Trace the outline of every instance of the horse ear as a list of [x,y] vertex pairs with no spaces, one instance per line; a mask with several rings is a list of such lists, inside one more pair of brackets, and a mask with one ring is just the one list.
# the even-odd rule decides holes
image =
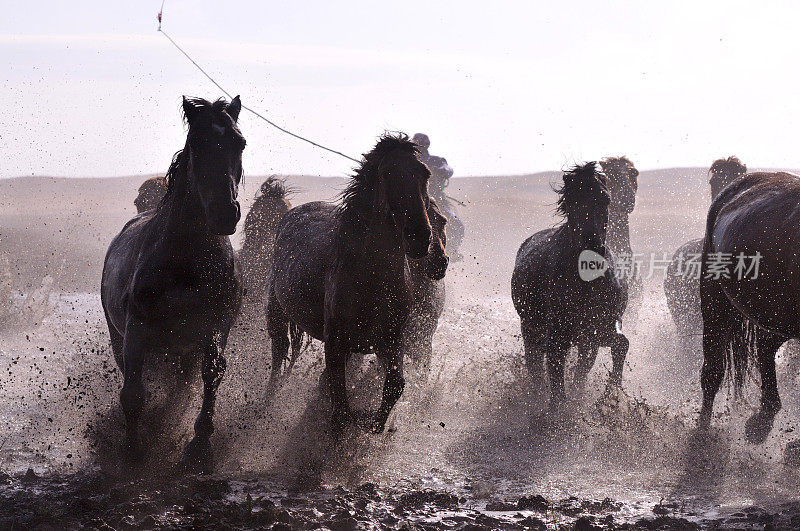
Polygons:
[[183,109],[184,115],[190,126],[196,117],[198,113],[198,109],[194,102],[190,99],[183,95]]
[[241,109],[241,104],[239,94],[227,105],[226,110],[227,114],[236,122],[238,121],[238,117],[240,113]]

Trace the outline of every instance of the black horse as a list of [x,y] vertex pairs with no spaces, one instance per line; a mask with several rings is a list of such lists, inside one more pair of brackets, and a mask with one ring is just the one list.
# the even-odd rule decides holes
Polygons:
[[373,150],[366,154],[346,190],[340,206],[322,202],[308,203],[290,210],[280,221],[275,245],[271,275],[268,284],[267,320],[274,358],[286,359],[290,343],[288,332],[290,321],[311,336],[325,342],[325,360],[332,404],[334,433],[339,433],[351,416],[346,393],[345,368],[349,353],[375,349],[386,371],[381,404],[371,426],[374,432],[382,432],[390,412],[401,395],[404,387],[401,333],[410,311],[413,300],[406,257],[419,258],[427,254],[431,240],[431,228],[427,213],[429,169],[420,161],[418,147],[403,134],[382,136]]
[[433,355],[433,337],[438,327],[438,322],[444,308],[446,293],[444,279],[449,262],[449,258],[446,249],[448,239],[446,228],[449,220],[441,211],[436,201],[431,198],[428,212],[433,234],[431,245],[428,255],[421,259],[408,259],[409,271],[414,301],[402,334],[402,347],[404,354],[422,371],[428,371]]
[[[430,198],[428,214],[432,229],[432,237],[429,252],[424,258],[408,258],[409,275],[413,297],[413,302],[409,316],[403,328],[401,344],[403,359],[407,358],[423,373],[429,369],[433,354],[432,343],[445,302],[445,286],[443,281],[449,262],[449,258],[446,252],[446,228],[447,220],[434,199]],[[311,338],[293,323],[290,323],[291,355],[288,359],[281,358],[285,353],[274,348],[270,382],[271,386],[277,385],[280,380],[288,376],[300,355],[310,343]]]
[[161,202],[167,190],[167,185],[166,178],[161,176],[155,176],[145,180],[140,186],[134,204],[139,214],[149,210],[155,209]]
[[[575,387],[582,389],[600,346],[610,346],[613,362],[609,385],[620,385],[629,342],[620,330],[621,319],[627,303],[627,289],[614,275],[614,260],[605,243],[610,198],[604,176],[593,162],[574,167],[563,175],[563,186],[558,189],[558,212],[567,219],[559,226],[541,231],[528,238],[519,249],[512,278],[512,299],[521,320],[521,330],[524,342],[526,365],[537,385],[543,385],[543,363],[546,355],[551,392],[551,408],[564,401],[564,369],[566,357],[571,346],[577,344],[579,357],[575,372]],[[585,268],[579,268],[579,260]],[[592,263],[596,269],[588,269]]]
[[[685,243],[675,252],[665,275],[663,284],[668,308],[671,314],[681,340],[687,350],[691,350],[691,338],[702,334],[702,318],[700,306],[700,257],[702,253],[704,238],[696,238]],[[709,169],[709,186],[712,202],[727,185],[746,175],[747,167],[735,156],[715,160]]]
[[101,295],[115,358],[125,378],[120,397],[126,423],[128,448],[133,456],[138,456],[143,446],[139,438],[138,425],[145,397],[142,375],[144,363],[165,360],[182,368],[184,385],[190,369],[195,369],[201,359],[204,390],[201,410],[194,427],[195,435],[184,451],[182,464],[192,470],[208,472],[214,468],[210,442],[216,393],[226,366],[223,354],[229,331],[239,311],[242,293],[240,269],[228,236],[234,233],[240,217],[240,207],[236,200],[242,173],[241,159],[245,141],[236,123],[241,107],[238,96],[230,102],[183,98],[183,111],[189,127],[185,148],[176,154],[167,174],[168,190],[159,206],[132,219],[112,241],[105,258],[101,289]]
[[606,178],[607,187],[611,197],[606,238],[606,245],[609,252],[621,262],[629,264],[628,269],[625,273],[625,281],[627,285],[628,301],[626,309],[627,324],[636,324],[639,310],[642,304],[643,284],[641,273],[633,267],[633,253],[631,245],[629,216],[633,213],[635,207],[639,172],[630,159],[624,156],[603,158],[599,163]]
[[255,312],[259,320],[264,318],[263,310],[264,306],[267,280],[271,267],[271,257],[274,246],[278,222],[283,215],[291,209],[289,198],[293,190],[287,188],[284,180],[274,177],[270,177],[263,182],[245,219],[243,227],[244,237],[239,255],[241,260],[245,290],[245,298],[242,311],[243,319],[256,319]]
[[800,246],[800,176],[784,172],[754,172],[740,178],[724,188],[712,202],[708,215],[703,249],[700,294],[703,323],[703,347],[704,361],[701,374],[703,397],[699,426],[706,427],[710,423],[715,397],[726,373],[733,375],[736,388],[742,388],[751,357],[759,369],[761,383],[761,408],[746,422],[746,438],[753,443],[760,443],[767,439],[781,405],[776,378],[775,353],[787,339],[800,337],[800,272],[796,254]]

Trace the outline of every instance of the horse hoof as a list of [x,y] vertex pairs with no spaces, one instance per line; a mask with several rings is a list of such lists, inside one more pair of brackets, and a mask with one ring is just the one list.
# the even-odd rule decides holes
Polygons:
[[373,418],[370,427],[369,431],[374,434],[379,434],[384,431],[387,420],[387,416],[377,413]]
[[180,463],[180,469],[186,473],[209,474],[213,473],[213,451],[209,439],[195,437],[189,443],[184,450]]
[[349,411],[345,412],[334,413],[334,414],[331,420],[331,429],[332,437],[337,441],[344,433],[346,428],[350,422],[352,418],[352,414]]
[[622,383],[621,378],[616,378],[612,376],[608,381],[606,385],[604,393],[606,396],[618,393],[622,391]]
[[697,425],[697,429],[703,431],[709,431],[711,424],[711,418],[712,416],[710,412],[702,411],[702,409],[698,419]]
[[762,444],[767,438],[772,429],[774,418],[773,414],[762,412],[760,411],[749,418],[745,426],[745,433],[747,441],[752,444]]
[[145,454],[143,445],[139,442],[138,438],[127,437],[124,446],[124,458],[129,462],[133,464],[140,463],[143,459]]
[[796,468],[800,467],[800,440],[795,440],[788,443],[784,451],[784,463],[789,466]]
[[556,397],[550,399],[547,406],[546,415],[551,421],[556,420],[563,416],[567,408],[567,399],[565,396],[561,396],[556,398]]

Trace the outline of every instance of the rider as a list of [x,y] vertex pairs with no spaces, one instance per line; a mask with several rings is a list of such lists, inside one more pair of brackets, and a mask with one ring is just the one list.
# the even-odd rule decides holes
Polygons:
[[447,232],[447,250],[453,260],[457,261],[462,258],[458,250],[463,239],[464,229],[463,224],[456,214],[450,198],[446,195],[445,190],[454,172],[445,158],[429,154],[430,140],[425,133],[416,133],[412,140],[419,146],[420,159],[429,169],[431,173],[428,186],[430,195],[445,213],[448,219]]
[[453,175],[453,170],[448,164],[445,158],[429,154],[430,139],[425,133],[416,133],[412,139],[419,147],[421,161],[426,164],[431,172],[431,176],[429,182],[429,193],[440,206],[444,206],[447,202],[447,197],[444,190],[448,186],[450,177]]

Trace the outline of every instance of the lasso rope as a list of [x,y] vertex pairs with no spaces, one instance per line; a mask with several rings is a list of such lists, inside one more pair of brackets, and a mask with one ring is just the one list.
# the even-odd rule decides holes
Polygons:
[[[242,108],[248,111],[264,121],[273,127],[284,133],[317,147],[338,155],[354,162],[360,163],[360,161],[341,152],[325,146],[290,131],[276,124],[258,112],[247,106],[242,103]],[[158,31],[166,37],[174,47],[178,49],[199,71],[221,91],[230,99],[234,98],[214,79],[180,46],[162,29],[162,17],[165,0],[162,0],[162,5],[157,17],[158,21]]]

